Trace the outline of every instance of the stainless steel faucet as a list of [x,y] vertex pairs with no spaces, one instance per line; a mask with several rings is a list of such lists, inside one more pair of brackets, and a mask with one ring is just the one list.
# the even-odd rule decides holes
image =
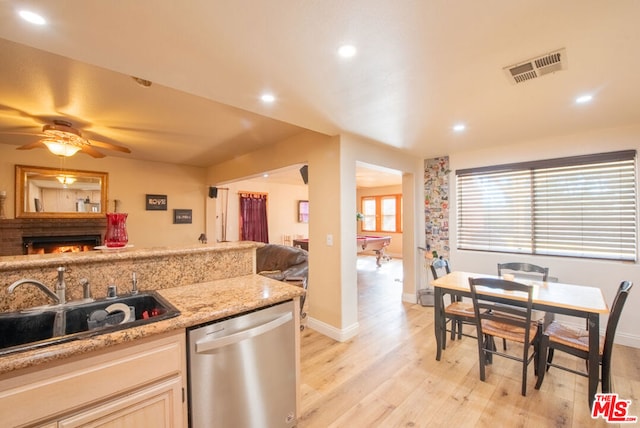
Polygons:
[[137,277],[136,272],[133,272],[132,275],[132,285],[131,294],[134,295],[138,294],[137,279]]
[[66,287],[64,279],[64,273],[67,269],[63,267],[57,267],[58,275],[58,280],[56,284],[55,293],[42,283],[33,279],[25,279],[19,280],[11,284],[8,288],[8,293],[12,294],[16,288],[22,285],[27,284],[35,285],[38,288],[43,292],[57,304],[62,304],[66,303],[66,295],[65,291]]
[[83,299],[86,300],[93,300],[91,294],[91,290],[89,280],[85,278],[81,278],[83,279],[80,279],[80,284],[82,285],[83,289]]
[[66,303],[66,286],[64,278],[64,273],[66,270],[66,268],[62,266],[57,268],[58,276],[56,287],[56,294],[59,299],[59,303],[62,304]]

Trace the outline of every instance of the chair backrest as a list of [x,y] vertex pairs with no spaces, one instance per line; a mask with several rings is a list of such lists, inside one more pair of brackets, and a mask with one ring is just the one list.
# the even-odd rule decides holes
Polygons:
[[603,361],[610,361],[616,329],[624,306],[633,283],[629,281],[622,281],[613,302],[612,308],[610,312],[605,334],[605,339],[603,351]]
[[[486,278],[469,278],[471,296],[474,308],[475,316],[478,321],[478,334],[481,334],[481,327],[482,320],[488,320],[525,329],[525,334],[524,339],[525,343],[530,343],[530,334],[532,307],[533,291],[533,287],[528,285],[502,279]],[[495,294],[497,289],[522,293],[526,296],[526,301],[520,301],[519,304],[510,304],[510,300],[505,302],[504,295],[498,298]]]
[[542,274],[542,281],[547,281],[548,277],[549,269],[545,267],[543,267],[528,263],[512,262],[507,263],[498,263],[497,267],[498,271],[498,276],[502,276],[502,270],[518,271],[522,272]]
[[446,259],[438,258],[433,261],[430,265],[430,269],[432,273],[434,279],[437,279],[451,272],[449,263]]

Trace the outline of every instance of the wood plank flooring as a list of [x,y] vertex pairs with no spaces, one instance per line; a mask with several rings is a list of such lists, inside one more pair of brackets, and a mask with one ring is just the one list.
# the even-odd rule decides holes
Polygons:
[[[374,257],[358,257],[359,335],[348,342],[339,343],[308,328],[302,332],[301,367],[302,412],[298,428],[354,427],[609,427],[617,425],[591,419],[587,399],[587,379],[558,369],[550,369],[540,390],[535,390],[533,367],[529,367],[527,397],[521,396],[521,368],[520,363],[495,356],[493,365],[488,366],[486,382],[479,381],[477,347],[474,339],[448,340],[441,362],[435,361],[435,343],[433,327],[433,308],[401,302],[401,261],[393,260],[376,269]],[[614,390],[624,399],[631,400],[630,415],[640,416],[640,350],[616,345],[613,357],[614,364],[613,373]],[[557,352],[554,362],[579,366],[584,363]]]

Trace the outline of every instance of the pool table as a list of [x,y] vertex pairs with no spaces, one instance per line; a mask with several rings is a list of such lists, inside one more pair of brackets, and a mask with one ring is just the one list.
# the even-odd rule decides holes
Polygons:
[[[390,244],[391,236],[357,235],[357,244],[358,252],[369,251],[374,251],[376,254],[376,260],[377,266],[381,266],[381,259],[388,260],[389,258],[385,253],[385,248]],[[308,251],[309,247],[309,239],[294,239],[292,244]]]
[[357,238],[357,242],[358,252],[369,251],[374,251],[376,254],[376,263],[379,268],[381,265],[381,259],[388,260],[390,259],[385,253],[385,248],[390,244],[391,236],[358,235]]

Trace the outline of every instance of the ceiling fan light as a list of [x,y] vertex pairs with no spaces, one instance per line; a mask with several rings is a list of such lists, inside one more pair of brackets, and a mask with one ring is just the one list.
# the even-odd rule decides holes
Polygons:
[[48,139],[42,141],[52,154],[59,156],[68,157],[72,156],[77,153],[80,149],[80,147],[61,141]]
[[73,184],[76,180],[76,178],[74,177],[63,175],[58,175],[60,176],[56,176],[57,180],[62,184],[65,185],[69,185]]

